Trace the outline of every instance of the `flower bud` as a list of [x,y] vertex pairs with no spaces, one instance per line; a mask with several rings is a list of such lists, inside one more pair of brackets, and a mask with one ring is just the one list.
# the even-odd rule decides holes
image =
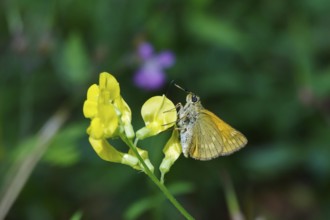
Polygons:
[[161,181],[163,184],[165,174],[169,171],[171,167],[178,158],[182,152],[182,149],[181,144],[179,140],[179,133],[177,129],[174,129],[172,133],[172,135],[166,144],[163,150],[163,152],[165,155],[164,159],[163,159],[159,169],[160,169],[161,175]]

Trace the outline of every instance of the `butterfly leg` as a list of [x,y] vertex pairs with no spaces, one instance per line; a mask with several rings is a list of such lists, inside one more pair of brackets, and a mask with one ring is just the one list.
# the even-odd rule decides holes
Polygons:
[[174,129],[179,131],[182,132],[186,132],[187,130],[187,128],[177,127],[174,128]]
[[176,108],[172,108],[170,109],[162,112],[165,113],[171,112],[176,110]]
[[180,102],[176,104],[175,107],[175,108],[179,110],[183,108],[182,102],[181,104]]
[[[183,106],[180,102],[176,104],[175,107],[175,108],[170,109],[163,112],[164,113],[170,112],[175,110],[180,111],[178,110],[182,109]],[[182,119],[180,117],[177,121],[164,124],[161,126],[166,126],[171,124],[176,123]],[[177,129],[182,130],[179,128],[174,128]]]

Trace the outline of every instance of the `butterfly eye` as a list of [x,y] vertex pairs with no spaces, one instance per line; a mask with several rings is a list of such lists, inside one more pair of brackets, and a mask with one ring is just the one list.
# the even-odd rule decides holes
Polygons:
[[198,101],[198,97],[196,95],[192,95],[191,100],[193,102],[197,102]]

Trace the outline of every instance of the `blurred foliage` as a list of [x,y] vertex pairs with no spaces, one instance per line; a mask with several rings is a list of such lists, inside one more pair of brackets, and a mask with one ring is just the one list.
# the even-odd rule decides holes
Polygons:
[[[172,80],[201,96],[204,106],[244,133],[249,139],[248,146],[232,156],[219,158],[208,162],[195,161],[181,157],[172,168],[165,183],[175,188],[179,200],[188,211],[198,219],[228,219],[228,211],[223,190],[221,170],[226,170],[231,175],[243,213],[248,220],[263,217],[270,219],[330,219],[330,159],[330,119],[330,30],[330,2],[325,0],[309,1],[255,1],[214,1],[210,0],[160,1],[143,0],[137,1],[120,0],[70,1],[61,0],[55,1],[27,0],[15,1],[4,0],[0,4],[0,185],[4,185],[5,178],[14,162],[23,158],[38,137],[38,131],[46,121],[63,104],[71,107],[71,118],[54,139],[10,211],[7,219],[153,219],[182,219],[178,212],[160,196],[159,192],[143,174],[139,174],[127,167],[100,160],[89,145],[85,131],[88,121],[83,118],[82,105],[89,85],[96,82],[100,71],[108,71],[115,75],[120,83],[123,96],[132,109],[135,129],[142,127],[140,108],[149,97],[166,93],[175,102],[184,102],[184,93],[172,87],[151,93],[137,89],[132,82],[132,77],[137,67],[134,57],[135,46],[142,41],[150,41],[157,50],[170,49],[175,52],[177,59],[175,66],[168,71],[168,81]],[[162,150],[169,133],[140,142],[141,146],[149,151],[153,162],[157,167],[162,158]]]

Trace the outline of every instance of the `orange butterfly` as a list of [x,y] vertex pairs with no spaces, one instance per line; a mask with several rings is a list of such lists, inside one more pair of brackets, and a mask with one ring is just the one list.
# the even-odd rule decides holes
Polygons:
[[[191,157],[198,160],[209,160],[219,156],[228,155],[244,147],[247,143],[246,137],[241,133],[233,128],[211,112],[207,110],[201,105],[200,98],[193,93],[189,92],[186,98],[186,103],[183,107],[179,102],[178,118],[177,123],[180,133],[180,139],[183,153],[185,157]],[[187,91],[176,85],[179,88],[187,92]]]

